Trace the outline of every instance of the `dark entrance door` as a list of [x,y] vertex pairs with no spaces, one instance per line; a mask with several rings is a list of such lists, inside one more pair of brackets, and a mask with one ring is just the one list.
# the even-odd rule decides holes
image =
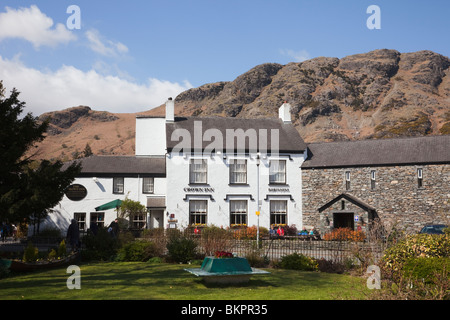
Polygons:
[[334,228],[349,228],[353,230],[354,230],[354,213],[352,212],[336,212],[334,213],[333,214],[333,220]]

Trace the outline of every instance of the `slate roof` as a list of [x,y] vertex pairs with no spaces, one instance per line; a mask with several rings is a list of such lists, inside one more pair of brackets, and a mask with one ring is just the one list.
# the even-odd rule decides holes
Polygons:
[[163,157],[126,156],[99,156],[96,155],[72,161],[65,164],[66,167],[75,161],[81,162],[82,166],[82,170],[79,176],[135,176],[139,175],[144,176],[155,176],[162,177],[166,175],[166,171],[165,158]]
[[302,166],[303,169],[316,168],[367,166],[400,165],[417,164],[427,164],[450,163],[450,135],[444,135],[442,136],[428,136],[422,137],[355,141],[320,143],[312,143],[308,145],[308,157]]
[[342,194],[336,197],[318,209],[319,213],[323,211],[338,201],[344,198],[345,199],[349,201],[358,206],[364,210],[369,212],[371,211],[375,211],[375,208],[372,206],[349,194],[345,193],[342,193]]
[[[166,123],[166,129],[167,149],[169,153],[182,139],[172,139],[172,133],[177,129],[184,129],[191,134],[191,150],[194,150],[194,121],[201,122],[202,135],[209,129],[217,129],[211,132],[221,133],[224,153],[227,148],[227,129],[234,130],[230,132],[237,132],[238,129],[242,129],[244,133],[256,132],[257,139],[257,145],[253,146],[249,146],[249,139],[245,138],[245,152],[254,151],[250,147],[264,151],[264,145],[259,146],[259,137],[261,132],[267,132],[267,151],[270,152],[276,145],[272,145],[271,138],[271,130],[278,130],[279,134],[279,144],[278,149],[280,153],[303,153],[307,146],[296,129],[291,123],[285,123],[280,119],[251,119],[237,118],[215,117],[176,117],[174,122]],[[213,137],[212,141],[202,141],[202,150],[195,150],[196,151],[202,151],[215,140]],[[234,141],[234,152],[239,147],[237,140]],[[249,131],[246,130],[253,129]]]

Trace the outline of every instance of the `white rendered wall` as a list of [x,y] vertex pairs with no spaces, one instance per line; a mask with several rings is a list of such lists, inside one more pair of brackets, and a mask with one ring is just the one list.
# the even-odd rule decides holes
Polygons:
[[[49,214],[47,219],[41,223],[40,231],[50,228],[58,228],[64,232],[66,231],[75,212],[82,212],[86,213],[86,229],[89,228],[91,213],[96,212],[95,208],[108,202],[118,199],[123,200],[127,198],[141,203],[147,207],[147,197],[156,196],[165,196],[166,190],[166,183],[165,178],[154,178],[154,194],[146,194],[142,193],[142,177],[124,177],[124,194],[113,194],[113,178],[107,178],[97,177],[97,182],[94,181],[93,177],[88,177],[84,178],[76,178],[73,183],[83,185],[87,190],[87,195],[82,201],[73,201],[64,196],[60,203],[53,208],[53,212]],[[104,226],[107,227],[117,217],[117,213],[115,209],[112,209],[104,211]],[[29,235],[33,234],[32,225],[29,229]]]
[[136,118],[135,155],[139,156],[156,155],[164,155],[166,152],[166,130],[165,126],[166,122],[165,118]]
[[[257,207],[257,166],[255,157],[246,155],[223,158],[223,156],[181,156],[171,154],[167,159],[167,214],[174,214],[177,221],[177,228],[181,229],[189,226],[189,200],[208,200],[207,224],[226,228],[230,226],[230,200],[247,200],[248,207],[247,226],[257,226],[258,220],[256,215]],[[259,217],[259,225],[266,228],[270,228],[270,200],[287,200],[288,211],[287,220],[287,225],[295,225],[298,229],[302,229],[302,195],[301,166],[305,158],[305,154],[292,154],[290,155],[282,155],[261,159],[260,166],[259,197],[261,205],[261,213]],[[197,185],[189,185],[189,167],[190,159],[199,158],[207,159],[208,165],[207,184]],[[247,185],[229,185],[229,165],[230,159],[247,159]],[[269,161],[278,159],[286,160],[286,185],[269,185]],[[197,192],[187,188],[194,188],[203,187],[215,189],[208,192]],[[244,196],[230,196],[225,200],[227,195],[237,195],[241,194]],[[270,197],[266,200],[267,195],[278,195],[275,197]],[[195,195],[185,199],[187,195]],[[253,200],[249,197],[244,195],[251,195]],[[214,199],[212,201],[209,195]]]

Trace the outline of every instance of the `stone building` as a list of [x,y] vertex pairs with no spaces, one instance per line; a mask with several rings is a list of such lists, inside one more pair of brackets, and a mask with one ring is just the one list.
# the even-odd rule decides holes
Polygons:
[[308,157],[302,166],[303,224],[316,227],[323,233],[333,228],[344,227],[366,231],[369,223],[378,217],[383,223],[394,224],[408,232],[417,232],[426,223],[448,223],[450,207],[450,135],[408,138],[322,143],[313,143],[308,145]]

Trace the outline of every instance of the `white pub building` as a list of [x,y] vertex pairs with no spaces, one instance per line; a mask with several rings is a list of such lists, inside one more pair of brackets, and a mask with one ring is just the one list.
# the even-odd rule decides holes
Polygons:
[[166,103],[166,117],[136,116],[136,141],[135,156],[93,156],[79,160],[82,164],[82,171],[59,204],[48,217],[44,224],[65,230],[72,219],[76,219],[81,229],[87,230],[92,223],[107,227],[117,216],[116,208],[125,197],[140,202],[148,208],[146,216],[130,217],[130,224],[135,228],[174,228],[183,229],[189,226],[200,226],[213,225],[224,228],[239,226],[259,226],[268,228],[272,225],[295,225],[298,229],[302,229],[302,182],[301,167],[307,155],[306,145],[291,122],[290,105],[286,102],[279,108],[279,119],[251,119],[212,117],[174,117],[174,100],[170,98]]

